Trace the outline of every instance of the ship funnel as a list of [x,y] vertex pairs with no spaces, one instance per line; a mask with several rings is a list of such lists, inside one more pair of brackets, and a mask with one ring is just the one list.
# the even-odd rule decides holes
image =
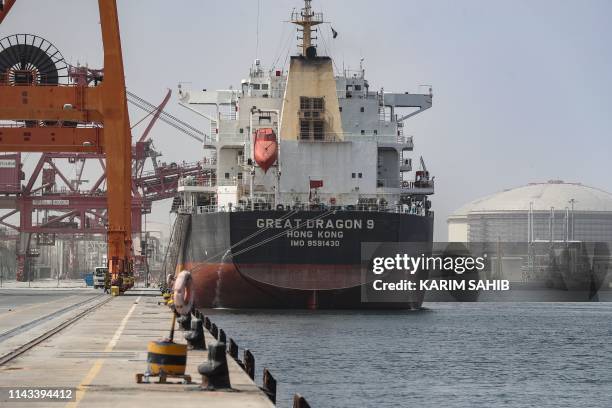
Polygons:
[[317,50],[315,46],[311,46],[306,49],[306,56],[308,59],[312,59],[316,58],[317,54]]

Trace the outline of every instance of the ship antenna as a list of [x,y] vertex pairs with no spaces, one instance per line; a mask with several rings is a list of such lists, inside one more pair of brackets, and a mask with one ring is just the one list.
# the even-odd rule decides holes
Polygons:
[[312,11],[311,2],[313,0],[304,0],[305,5],[300,12],[294,11],[292,14],[291,22],[301,27],[299,29],[302,33],[302,44],[300,44],[303,56],[307,56],[307,50],[314,45],[312,45],[314,27],[324,22],[322,13],[316,13]]
[[257,22],[256,41],[256,59],[260,58],[259,57],[259,52],[260,32],[260,0],[258,0],[257,7]]

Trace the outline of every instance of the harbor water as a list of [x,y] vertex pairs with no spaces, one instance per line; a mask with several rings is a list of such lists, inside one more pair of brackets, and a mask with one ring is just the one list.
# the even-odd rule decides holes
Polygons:
[[256,373],[259,382],[263,367],[269,367],[278,382],[278,407],[290,407],[293,393],[304,395],[312,407],[468,407],[475,406],[498,407],[611,407],[612,395],[612,303],[428,303],[425,310],[415,312],[393,311],[282,311],[202,310],[242,348],[249,348],[256,357]]

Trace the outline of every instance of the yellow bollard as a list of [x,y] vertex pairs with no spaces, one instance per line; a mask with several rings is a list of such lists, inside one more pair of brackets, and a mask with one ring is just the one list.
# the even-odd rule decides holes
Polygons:
[[120,294],[120,288],[117,286],[112,286],[111,289],[111,296],[119,296]]
[[164,374],[168,376],[179,376],[184,375],[186,366],[187,352],[187,345],[174,343],[171,341],[152,341],[148,343],[147,370],[147,374],[151,376],[160,376],[160,374]]

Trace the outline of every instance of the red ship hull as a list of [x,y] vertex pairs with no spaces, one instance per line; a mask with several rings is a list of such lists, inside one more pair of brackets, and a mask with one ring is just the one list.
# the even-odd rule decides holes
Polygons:
[[[225,308],[394,308],[415,309],[420,307],[424,295],[417,291],[401,302],[377,304],[371,301],[362,302],[362,273],[361,244],[367,242],[432,242],[433,218],[394,213],[341,211],[335,213],[318,211],[267,211],[225,212],[182,216],[188,221],[176,271],[189,270],[194,278],[195,290],[195,307],[200,308],[220,307]],[[294,230],[312,236],[303,242],[290,237],[284,223],[294,223],[303,221],[303,229]],[[265,225],[277,225],[282,228],[261,228]],[[333,239],[319,238],[327,234],[335,235]],[[334,230],[321,230],[328,225]]]

